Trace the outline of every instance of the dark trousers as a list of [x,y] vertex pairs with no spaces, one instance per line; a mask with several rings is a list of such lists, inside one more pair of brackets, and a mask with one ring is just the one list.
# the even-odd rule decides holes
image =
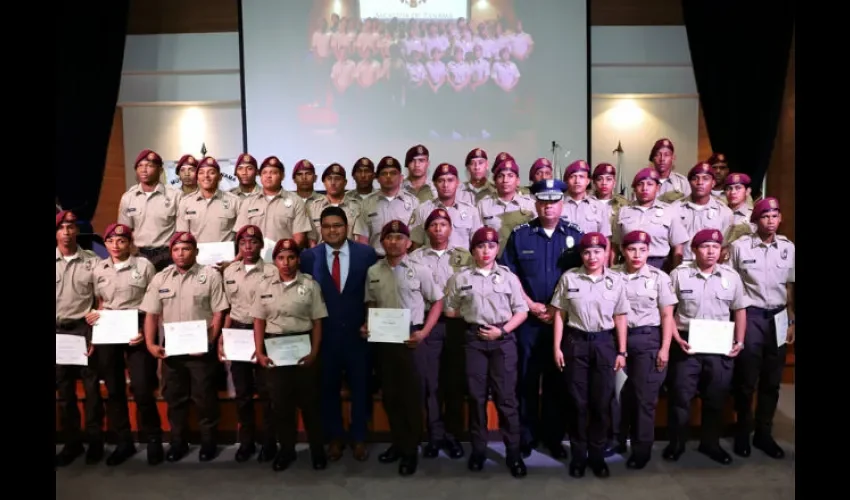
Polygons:
[[639,455],[649,455],[654,441],[656,410],[660,388],[666,376],[667,367],[659,371],[656,364],[658,351],[661,346],[661,335],[660,328],[656,326],[629,328],[627,346],[628,358],[626,367],[627,379],[621,391],[620,400],[620,438],[623,442],[631,434],[633,453]]
[[[451,340],[447,339],[449,318],[442,317],[422,344],[413,352],[425,408],[426,422],[429,441],[435,443],[445,439],[457,438],[463,430],[463,385],[456,382],[463,379],[463,373],[458,374],[458,368],[463,369],[463,363],[458,364],[458,355],[464,353],[457,346],[457,331],[451,332],[456,336]],[[442,411],[445,402],[445,413]]]
[[154,266],[157,272],[162,271],[164,268],[173,263],[170,252],[170,249],[167,245],[162,247],[139,247],[138,249],[140,254],[150,261]]
[[[392,443],[403,455],[411,456],[416,454],[421,437],[423,428],[422,398],[414,358],[414,350],[406,345],[398,344],[377,344],[378,352],[381,359],[382,369],[383,405],[387,415],[389,423]],[[411,332],[420,329],[421,325],[411,326]],[[421,349],[425,346],[420,345],[415,349]]]
[[464,432],[465,424],[467,420],[465,410],[465,399],[467,392],[467,384],[462,382],[466,379],[466,356],[465,352],[466,324],[461,318],[444,318],[446,331],[440,369],[440,390],[444,403],[444,412],[443,417],[446,433],[446,438],[458,438]]
[[171,428],[172,442],[186,442],[188,438],[188,429],[189,404],[190,398],[194,403],[198,413],[201,438],[204,443],[215,443],[215,434],[220,418],[219,402],[215,382],[215,375],[219,364],[213,348],[207,353],[201,356],[175,356],[165,358],[162,365],[164,382],[163,393],[168,406],[168,417]]
[[[237,410],[237,416],[239,424],[239,444],[248,444],[256,442],[256,423],[254,393],[258,395],[262,405],[262,438],[266,443],[275,441],[275,435],[272,423],[272,414],[271,401],[267,384],[268,371],[254,363],[235,361],[230,363],[230,371],[235,391],[235,399]],[[252,330],[254,326],[232,320],[231,328]]]
[[466,370],[470,400],[470,430],[473,454],[485,454],[487,445],[487,413],[488,389],[492,391],[497,412],[499,425],[502,433],[508,458],[518,457],[520,452],[520,426],[518,406],[516,395],[518,363],[517,342],[513,332],[503,339],[490,341],[478,338],[479,324],[469,325],[466,335]]
[[659,257],[658,256],[654,257],[647,257],[647,264],[654,267],[663,270],[665,269],[667,258],[668,257],[664,256]]
[[350,392],[350,416],[349,437],[352,442],[365,442],[372,404],[371,377],[371,357],[370,346],[365,339],[360,338],[358,331],[332,333],[326,330],[321,347],[321,415],[323,429],[329,440],[345,441],[345,430],[343,426],[341,394],[343,373]]
[[548,444],[560,443],[566,435],[566,396],[563,386],[561,376],[553,362],[553,326],[543,323],[536,319],[530,318],[517,329],[519,371],[517,393],[521,426],[521,442],[527,444],[537,440]]
[[[66,445],[81,444],[84,440],[84,435],[90,443],[104,442],[102,429],[104,418],[104,410],[97,370],[97,351],[96,349],[86,366],[55,365],[56,377],[56,389],[59,399],[60,426],[65,435]],[[90,329],[83,319],[56,326],[56,334],[88,336]],[[76,390],[77,379],[82,379],[85,396],[84,408],[85,420],[85,434],[83,434]]]
[[[733,392],[737,417],[737,428],[736,433],[740,436],[748,436],[751,431],[755,430],[756,435],[771,436],[774,416],[778,402],[780,386],[786,358],[786,345],[777,348],[776,330],[774,316],[785,308],[767,310],[750,306],[747,310],[747,323],[744,349],[735,360],[733,380]],[[756,394],[756,410],[753,416],[752,402],[754,393]]]
[[[723,409],[730,390],[734,360],[724,355],[700,354],[689,355],[681,349],[678,344],[671,345],[670,366],[672,384],[668,405],[668,423],[671,442],[682,444],[687,440],[691,402],[698,393],[702,401],[701,426],[701,443],[710,446],[718,446],[723,424]],[[687,332],[679,332],[683,339],[687,340]]]
[[310,366],[293,366],[273,367],[267,370],[267,377],[271,399],[271,405],[274,417],[274,426],[283,452],[294,452],[297,436],[297,410],[300,409],[312,454],[322,453],[325,440],[323,433],[319,407],[320,403],[319,393],[321,368],[319,358]]
[[613,330],[598,332],[585,332],[566,327],[561,347],[565,362],[564,374],[570,401],[569,436],[574,462],[580,463],[588,459],[596,461],[604,459],[604,451],[611,424],[611,402],[615,386],[615,373],[613,369],[617,351]]
[[155,394],[159,384],[157,373],[157,361],[149,352],[143,343],[134,346],[122,345],[98,345],[96,349],[100,374],[106,386],[108,393],[106,408],[110,429],[117,433],[119,442],[131,443],[132,439],[127,396],[126,371],[129,371],[130,386],[137,409],[139,437],[139,441],[161,440],[162,434],[161,422]]

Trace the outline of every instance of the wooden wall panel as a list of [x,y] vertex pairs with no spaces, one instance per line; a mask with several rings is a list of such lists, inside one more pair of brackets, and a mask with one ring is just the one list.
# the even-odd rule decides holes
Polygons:
[[704,117],[702,108],[700,103],[698,117],[698,161],[707,160],[713,153]]
[[681,0],[590,0],[590,21],[592,26],[631,26],[635,25],[650,26],[684,25]]
[[110,224],[116,221],[120,198],[126,190],[125,177],[124,141],[123,132],[123,118],[121,108],[117,108],[114,115],[114,119],[108,147],[102,187],[96,210],[92,220],[93,229],[99,234]]
[[786,84],[779,126],[767,176],[767,194],[778,198],[781,204],[783,221],[779,231],[793,241],[795,240],[795,53],[794,42],[792,38],[792,45],[786,79]]

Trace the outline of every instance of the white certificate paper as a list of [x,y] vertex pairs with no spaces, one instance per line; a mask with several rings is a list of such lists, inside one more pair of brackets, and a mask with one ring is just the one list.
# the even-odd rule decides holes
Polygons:
[[85,337],[81,336],[64,334],[56,334],[56,365],[88,366],[88,358],[86,354],[88,350]]
[[403,343],[410,339],[410,309],[375,308],[370,308],[368,318],[369,342],[378,343]]
[[264,340],[267,355],[276,367],[297,365],[299,360],[311,353],[312,346],[309,333],[304,335],[286,336],[283,335],[270,337]]
[[133,339],[139,336],[139,329],[138,325],[139,315],[138,309],[130,310],[102,310],[98,311],[100,317],[93,327],[92,334],[92,343],[97,345],[104,344],[127,344]]
[[172,356],[207,353],[208,351],[208,337],[206,321],[189,321],[183,322],[164,323],[165,343],[165,348],[166,356]]
[[234,242],[213,242],[211,243],[198,243],[198,251],[197,262],[202,265],[214,266],[221,262],[225,261],[229,262],[235,259],[235,246]]
[[788,317],[787,308],[774,316],[775,327],[776,333],[777,347],[780,347],[786,344],[788,327],[789,327],[788,322],[789,321]]
[[222,331],[224,354],[227,360],[232,361],[253,362],[253,357],[256,349],[253,330],[224,328]]
[[264,238],[264,245],[260,255],[264,262],[270,263],[273,262],[272,254],[273,254],[274,247],[277,243],[267,238]]
[[691,319],[689,326],[689,330],[688,343],[691,348],[691,354],[715,354],[728,355],[732,349],[734,342],[734,322],[702,319]]

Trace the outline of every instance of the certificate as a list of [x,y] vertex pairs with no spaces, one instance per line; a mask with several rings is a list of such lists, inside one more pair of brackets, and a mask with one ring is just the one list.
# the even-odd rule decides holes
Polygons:
[[271,360],[274,366],[292,366],[297,365],[299,360],[308,355],[312,351],[310,334],[301,334],[303,335],[287,336],[283,335],[270,337],[264,340],[267,355]]
[[260,255],[264,262],[270,263],[273,262],[272,254],[275,246],[276,242],[271,240],[267,238],[263,238],[264,244]]
[[235,259],[235,242],[213,242],[211,243],[198,243],[198,251],[197,262],[202,265],[214,266],[221,262],[225,261],[229,262]]
[[88,366],[88,358],[86,354],[88,350],[85,337],[81,336],[64,334],[56,334],[56,365],[63,365],[84,366]]
[[410,339],[410,309],[375,308],[370,308],[368,318],[369,342],[378,343],[403,343]]
[[182,322],[164,323],[165,345],[166,356],[176,356],[183,355],[207,353],[209,340],[208,337],[206,321],[188,321]]
[[252,362],[256,349],[253,330],[224,328],[222,331],[224,356],[227,360],[232,361]]
[[780,347],[786,344],[789,325],[788,324],[789,320],[788,317],[787,308],[774,316],[775,327],[776,333],[777,347]]
[[728,355],[732,349],[734,342],[734,322],[702,319],[691,319],[689,327],[689,336],[687,341],[691,348],[690,354],[715,354]]
[[93,327],[92,336],[92,344],[127,344],[133,339],[140,335],[138,326],[139,316],[138,310],[133,309],[131,310],[102,310],[98,311],[100,317]]

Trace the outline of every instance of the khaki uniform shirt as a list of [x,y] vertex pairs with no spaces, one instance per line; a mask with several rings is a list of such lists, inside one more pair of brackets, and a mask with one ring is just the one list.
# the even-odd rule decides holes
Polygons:
[[650,237],[649,256],[654,257],[666,257],[670,252],[671,248],[688,242],[690,238],[683,225],[677,211],[668,204],[656,200],[651,207],[645,208],[636,204],[621,208],[617,221],[613,228],[612,241],[615,245],[621,245],[624,236],[630,232],[640,230],[646,232]]
[[645,264],[636,274],[627,274],[625,265],[616,266],[611,269],[621,273],[625,282],[627,297],[631,308],[628,317],[628,328],[634,328],[648,326],[661,326],[661,308],[678,304],[678,299],[673,292],[670,276],[655,267]]
[[316,241],[317,244],[322,242],[321,231],[321,214],[324,209],[330,206],[337,206],[343,210],[346,215],[348,223],[348,229],[347,238],[354,239],[354,230],[356,221],[360,214],[361,208],[360,202],[353,198],[347,200],[343,199],[341,203],[337,205],[332,205],[325,196],[323,196],[313,201],[307,206],[312,225],[312,229],[308,236],[310,240]]
[[380,235],[384,225],[393,220],[405,222],[409,221],[414,211],[418,207],[419,203],[416,197],[400,188],[397,195],[391,199],[379,191],[374,192],[364,199],[361,205],[360,213],[355,223],[354,234],[360,236],[367,237],[370,245],[375,249],[377,254],[381,257],[385,253],[380,241]]
[[740,275],[731,267],[720,264],[716,265],[713,273],[705,277],[697,268],[696,261],[678,266],[670,275],[673,289],[679,300],[675,315],[677,329],[681,331],[688,331],[691,319],[702,319],[722,321],[730,321],[732,312],[749,306],[750,302],[746,295]]
[[[733,224],[733,213],[729,208],[719,202],[714,198],[710,198],[706,205],[696,205],[688,197],[673,204],[672,207],[677,211],[690,241],[701,229],[717,229],[726,237]],[[695,258],[689,243],[683,246],[683,259],[687,261]]]
[[125,261],[117,264],[113,262],[111,256],[101,260],[94,269],[95,295],[102,300],[102,308],[110,310],[123,310],[138,309],[141,305],[148,287],[156,273],[154,265],[143,256],[131,256]]
[[160,183],[150,194],[143,192],[139,184],[133,186],[120,198],[117,222],[128,226],[133,230],[134,244],[139,247],[166,247],[176,228],[178,204],[182,195],[180,191],[169,188]]
[[[370,195],[376,191],[365,195],[361,195],[355,188],[346,192],[343,198],[343,202],[354,201],[361,203]],[[351,220],[349,223],[353,225]]]
[[213,314],[230,308],[224,291],[221,274],[213,268],[195,263],[187,272],[181,274],[175,265],[170,265],[156,275],[151,282],[145,295],[140,309],[146,313],[161,315],[163,323],[198,321],[206,321],[209,328],[212,324]]
[[395,267],[391,267],[387,260],[380,260],[369,268],[367,272],[367,281],[365,293],[365,302],[374,303],[376,308],[409,309],[411,325],[423,325],[425,318],[426,303],[431,304],[443,299],[443,290],[436,283],[433,275],[429,269],[405,256]]
[[613,229],[617,222],[620,209],[630,204],[629,200],[622,196],[615,194],[611,199],[604,200],[600,200],[593,195],[593,198],[608,206],[610,215],[611,226],[613,235]]
[[244,324],[250,324],[254,321],[250,313],[252,305],[255,303],[257,290],[260,282],[263,278],[273,277],[278,271],[273,265],[266,263],[259,258],[253,266],[247,266],[243,260],[236,261],[225,269],[223,275],[224,287],[227,299],[231,306],[230,315],[231,319]]
[[783,235],[776,235],[772,243],[766,244],[757,233],[741,237],[731,245],[731,258],[729,263],[740,275],[751,306],[767,309],[774,309],[785,306],[787,302],[786,283],[795,283],[795,245]]
[[562,276],[557,284],[550,304],[558,309],[566,312],[566,321],[565,325],[583,332],[593,333],[615,329],[614,316],[630,313],[631,307],[627,293],[624,275],[606,268],[600,276],[589,276],[583,265],[581,267],[567,270]]
[[190,232],[199,243],[208,243],[230,241],[234,241],[236,228],[234,227],[238,212],[240,200],[237,196],[230,193],[217,190],[211,198],[207,199],[199,192],[184,196],[180,201],[178,207],[176,231],[181,232]]
[[488,196],[497,196],[497,191],[495,185],[492,181],[488,180],[482,188],[476,188],[469,182],[463,182],[456,192],[456,200],[465,202],[477,206],[481,200]]
[[269,200],[261,193],[248,198],[241,202],[235,225],[237,230],[247,225],[255,225],[260,228],[264,238],[276,242],[282,239],[291,238],[294,234],[308,233],[313,229],[304,202],[294,193],[281,190]]
[[567,195],[564,199],[562,212],[561,216],[580,227],[583,233],[598,232],[609,238],[612,234],[610,221],[611,213],[610,207],[596,199],[587,196],[580,200],[576,200]]
[[473,265],[464,268],[449,278],[446,287],[445,310],[457,311],[460,317],[470,325],[497,325],[506,323],[517,313],[529,311],[523,296],[520,280],[505,266],[495,265],[487,275]]
[[437,198],[424,202],[414,211],[410,221],[411,240],[421,246],[428,243],[427,229],[424,225],[428,217],[434,209],[441,208],[445,209],[451,219],[452,230],[449,240],[449,247],[468,246],[475,231],[483,226],[479,213],[476,207],[467,203],[456,200],[453,206],[447,207]]
[[414,188],[408,179],[404,179],[402,186],[402,189],[413,195],[419,203],[423,203],[437,197],[437,193],[436,188],[431,181],[427,181],[418,189]]
[[537,217],[536,209],[534,200],[527,196],[516,193],[511,201],[504,201],[496,195],[486,197],[479,202],[478,206],[481,220],[484,226],[492,227],[498,231],[501,229],[505,215],[511,212],[518,211],[522,216],[533,218]]
[[328,313],[319,285],[308,275],[298,272],[293,282],[283,283],[278,273],[261,281],[258,286],[250,312],[251,317],[266,321],[266,335],[276,335],[300,334],[313,331],[313,321],[327,317]]
[[56,320],[76,320],[84,318],[87,313],[91,311],[94,305],[94,270],[100,258],[92,252],[78,247],[77,252],[67,260],[63,257],[57,246],[56,251]]
[[256,194],[262,194],[262,189],[259,184],[255,184],[251,192],[247,193],[241,191],[241,187],[238,186],[228,191],[238,197],[240,201],[250,197]]
[[692,190],[689,182],[686,176],[674,171],[673,171],[667,179],[661,179],[661,181],[657,195],[660,200],[670,203],[684,197],[690,196]]

